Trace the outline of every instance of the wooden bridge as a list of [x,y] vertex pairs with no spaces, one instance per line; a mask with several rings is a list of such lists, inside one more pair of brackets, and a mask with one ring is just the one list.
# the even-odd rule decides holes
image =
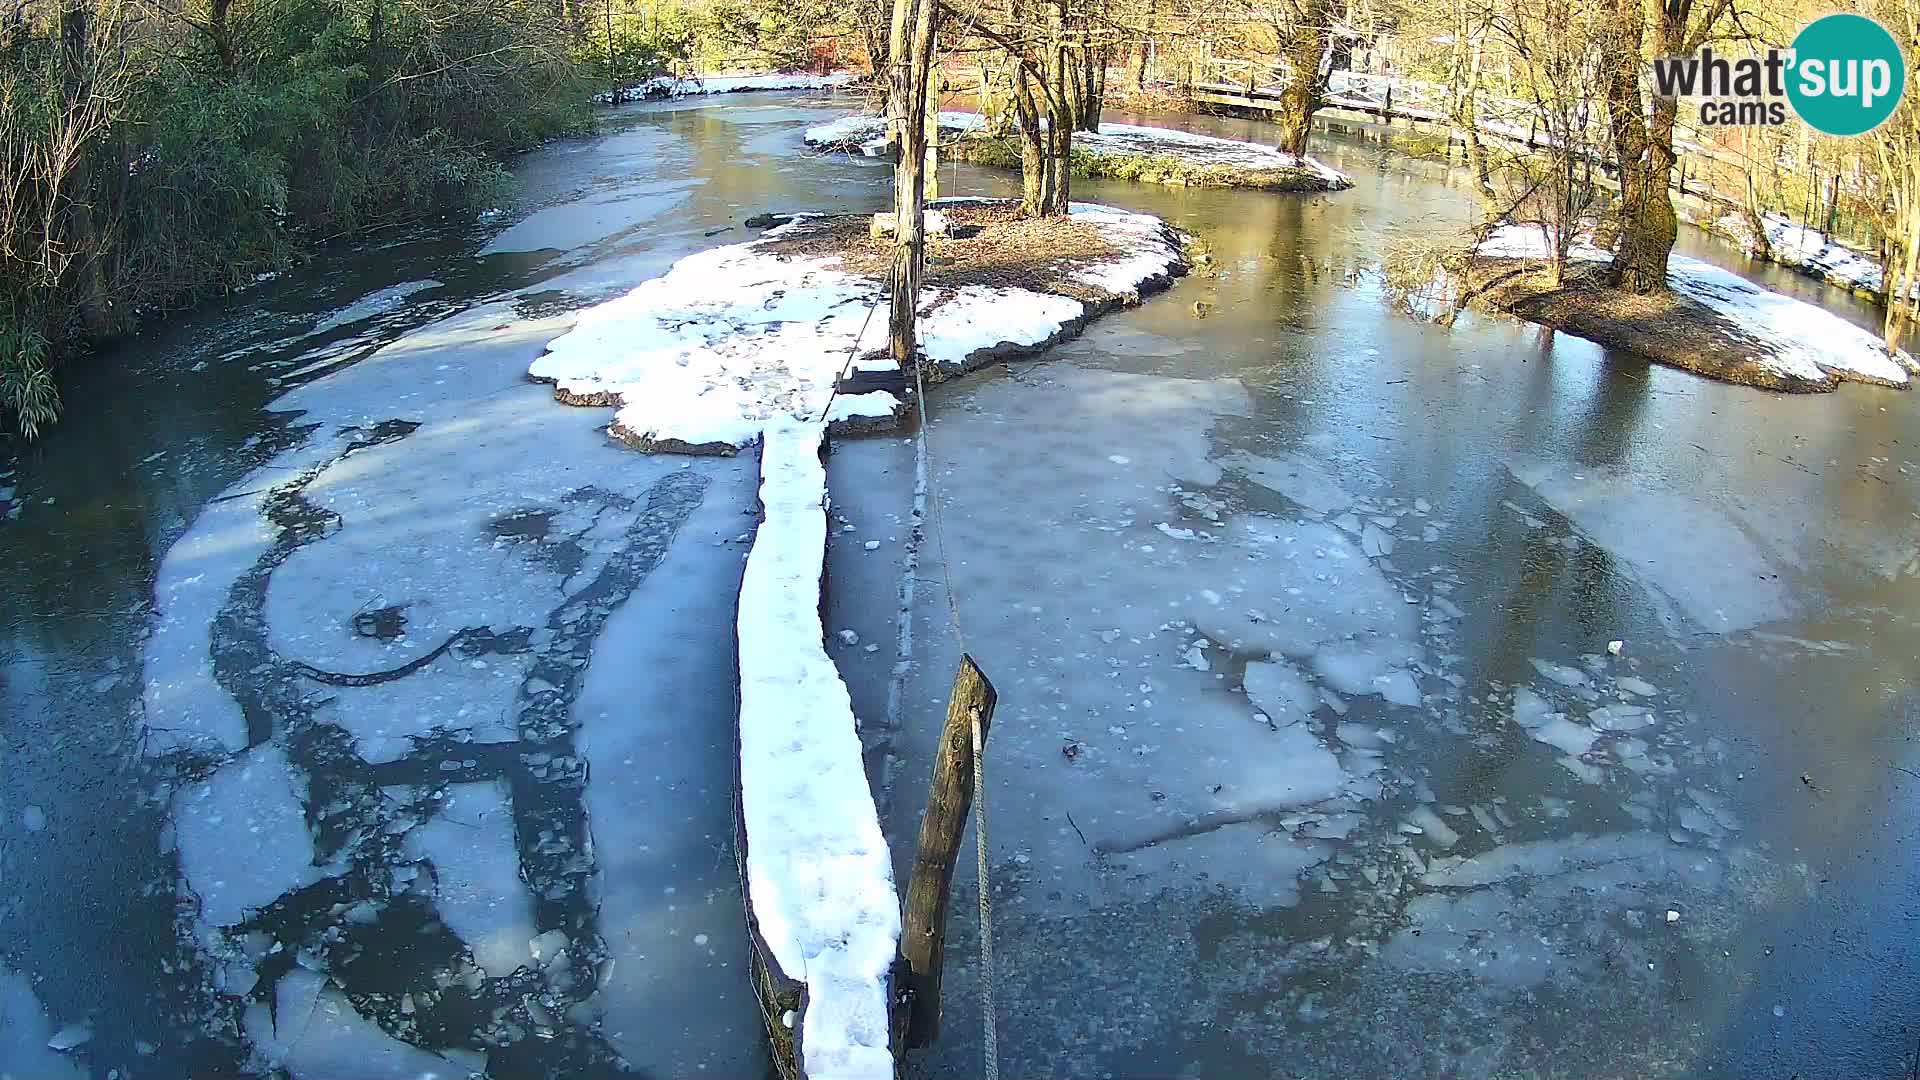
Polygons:
[[[1391,127],[1397,124],[1428,128],[1446,137],[1449,157],[1457,145],[1465,156],[1465,136],[1454,116],[1450,89],[1444,85],[1391,75],[1337,70],[1329,72],[1315,120]],[[1204,63],[1190,89],[1192,100],[1210,106],[1274,114],[1282,109],[1282,95],[1293,77],[1284,65],[1267,65],[1245,60],[1213,59]],[[1712,144],[1683,121],[1676,129],[1675,149],[1683,155],[1670,183],[1674,193],[1698,201],[1697,211],[1720,213],[1741,206],[1740,199],[1721,194],[1702,182],[1697,169],[1689,171],[1687,155],[1714,161],[1740,172],[1753,168],[1746,156]],[[1477,100],[1475,129],[1481,139],[1519,153],[1537,153],[1551,145],[1525,101],[1484,93]],[[1610,139],[1596,116],[1580,156],[1593,156],[1603,186],[1616,187],[1617,166],[1604,155]]]

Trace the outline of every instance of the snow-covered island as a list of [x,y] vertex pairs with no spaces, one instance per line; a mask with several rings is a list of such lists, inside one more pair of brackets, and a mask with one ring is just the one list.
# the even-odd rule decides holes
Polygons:
[[[1282,191],[1336,191],[1352,186],[1349,178],[1310,157],[1297,157],[1270,146],[1164,128],[1108,123],[1095,132],[1073,133],[1073,166],[1081,174],[1179,186],[1206,187],[1238,187]],[[943,111],[937,119],[942,138],[941,153],[950,159],[1000,167],[1020,166],[1020,148],[1014,135],[990,133],[981,114]],[[855,153],[872,158],[886,153],[885,121],[883,117],[858,113],[806,130],[805,144],[819,151]]]
[[[909,377],[886,355],[886,270],[892,242],[874,239],[865,215],[796,215],[754,241],[694,254],[626,295],[590,309],[531,366],[530,377],[553,384],[562,402],[617,407],[610,433],[649,451],[713,454],[759,446],[761,514],[738,599],[740,823],[756,983],[767,1005],[774,1052],[816,1080],[893,1076],[889,980],[900,933],[900,906],[847,689],[825,648],[819,601],[827,538],[824,438],[831,431],[888,428],[910,408]],[[1065,219],[1023,220],[1014,203],[954,198],[934,205],[919,336],[930,366],[913,381],[933,381],[1007,356],[1035,352],[1076,333],[1092,316],[1165,287],[1187,268],[1181,236],[1156,217],[1079,203]]]
[[[570,404],[617,407],[611,432],[643,449],[726,454],[752,443],[770,424],[825,420],[836,430],[890,428],[905,410],[907,377],[886,355],[885,277],[891,244],[870,238],[870,219],[862,215],[795,215],[753,242],[717,248],[683,259],[665,275],[583,313],[571,332],[554,341],[530,369],[531,378],[554,384],[557,397]],[[919,333],[933,383],[1002,358],[1032,353],[1075,334],[1092,315],[1162,289],[1187,269],[1182,237],[1158,218],[1093,204],[1075,204],[1068,219],[1021,220],[1013,203],[980,199],[940,199],[928,217],[948,234],[931,238]],[[836,394],[844,370],[850,383]]]
[[851,84],[856,78],[851,72],[820,75],[801,73],[773,73],[769,74],[721,76],[685,76],[661,75],[612,91],[603,91],[594,96],[595,101],[605,105],[652,99],[665,99],[739,92],[837,89]]
[[1543,269],[1548,250],[1545,233],[1537,226],[1505,225],[1493,229],[1473,250],[1465,276],[1476,303],[1705,376],[1783,392],[1826,392],[1845,380],[1905,389],[1920,367],[1905,350],[1890,350],[1879,337],[1817,306],[1762,288],[1730,271],[1675,253],[1669,260],[1669,293],[1664,296],[1631,296],[1606,287],[1597,274],[1612,256],[1584,239],[1571,246],[1565,284],[1554,288]]

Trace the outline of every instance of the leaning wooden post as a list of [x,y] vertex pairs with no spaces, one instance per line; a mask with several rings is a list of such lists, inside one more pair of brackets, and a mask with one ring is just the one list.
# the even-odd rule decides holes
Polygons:
[[905,901],[900,950],[905,969],[900,983],[908,994],[907,1046],[929,1046],[939,1034],[944,938],[948,917],[952,875],[972,805],[976,764],[973,753],[972,726],[977,717],[983,749],[997,699],[995,689],[970,655],[963,655],[952,689]]

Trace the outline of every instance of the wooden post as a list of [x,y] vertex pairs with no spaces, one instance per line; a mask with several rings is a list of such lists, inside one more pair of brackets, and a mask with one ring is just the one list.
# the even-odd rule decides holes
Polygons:
[[900,950],[905,969],[901,983],[908,994],[907,1046],[920,1047],[932,1044],[939,1031],[945,931],[948,919],[951,881],[973,798],[975,766],[971,727],[977,716],[983,749],[998,694],[970,655],[963,655],[951,692],[906,899]]

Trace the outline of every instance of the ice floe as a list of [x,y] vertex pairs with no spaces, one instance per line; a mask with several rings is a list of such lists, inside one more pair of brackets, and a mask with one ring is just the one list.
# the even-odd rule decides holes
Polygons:
[[88,1073],[69,1053],[85,1044],[91,1038],[91,1030],[79,1022],[56,1029],[43,1010],[27,976],[0,966],[0,1080],[79,1080]]
[[[1784,574],[1794,567],[1793,559],[1748,525],[1702,497],[1667,489],[1649,478],[1628,476],[1600,468],[1577,471],[1543,461],[1509,461],[1508,470],[1567,519],[1590,541],[1608,551],[1674,610],[1679,618],[1701,630],[1722,633],[1751,628],[1789,616],[1797,609]],[[1576,669],[1567,669],[1563,679],[1583,675]]]
[[235,756],[205,779],[184,785],[174,796],[173,824],[183,877],[198,905],[200,919],[208,927],[226,927],[240,922],[252,911],[266,905],[288,891],[321,879],[325,872],[314,861],[315,849],[304,806],[305,778],[291,766],[279,745],[269,742]]
[[471,948],[475,961],[492,977],[505,977],[529,959],[528,943],[535,934],[533,900],[520,876],[510,798],[503,782],[452,784],[438,814],[406,835],[407,854],[428,861],[433,867],[435,907],[442,918]]
[[319,974],[295,966],[277,981],[274,1009],[263,1002],[248,1007],[243,1023],[261,1065],[284,1070],[298,1080],[460,1080],[485,1071],[484,1055],[475,1051],[451,1050],[436,1054],[393,1038],[357,1012],[347,997]]

